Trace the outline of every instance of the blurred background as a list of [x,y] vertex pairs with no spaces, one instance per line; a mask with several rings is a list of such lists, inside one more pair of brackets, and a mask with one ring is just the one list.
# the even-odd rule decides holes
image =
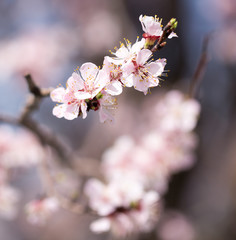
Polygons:
[[[105,56],[126,37],[133,43],[143,32],[138,18],[140,14],[155,15],[163,19],[164,25],[174,16],[178,21],[177,33],[179,37],[168,42],[166,47],[156,55],[167,59],[166,69],[170,70],[168,78],[164,78],[160,88],[152,89],[152,101],[160,92],[176,88],[187,92],[200,57],[203,40],[207,34],[211,34],[207,52],[209,60],[197,97],[202,105],[202,110],[197,130],[199,137],[198,159],[195,167],[188,171],[172,177],[169,190],[165,197],[165,207],[179,211],[189,219],[196,233],[195,239],[207,240],[236,239],[236,74],[236,0],[144,0],[71,0],[67,1],[59,0],[0,0],[0,113],[18,116],[26,99],[27,87],[23,76],[27,73],[31,73],[35,81],[42,87],[55,87],[66,82],[76,67],[86,62],[92,62],[101,66]],[[51,113],[54,104],[49,98],[44,100],[38,112],[33,115],[36,120],[54,131],[83,156],[100,159],[102,152],[113,143],[116,138],[123,134],[134,134],[139,123],[143,125],[143,117],[134,123],[134,119],[141,115],[140,107],[147,106],[149,95],[144,97],[142,93],[127,88],[124,93],[118,97],[118,106],[115,125],[100,124],[96,113],[90,112],[86,121],[79,119],[71,121],[56,118]],[[63,211],[44,228],[33,227],[25,223],[23,209],[15,221],[0,220],[0,235],[2,240],[61,239],[75,240],[84,239],[110,239],[109,235],[96,235],[90,232],[88,227],[91,217],[79,216]],[[22,201],[27,201],[41,191],[39,180],[33,169],[17,179],[17,185],[25,194]],[[153,239],[153,236],[145,235],[143,239]]]

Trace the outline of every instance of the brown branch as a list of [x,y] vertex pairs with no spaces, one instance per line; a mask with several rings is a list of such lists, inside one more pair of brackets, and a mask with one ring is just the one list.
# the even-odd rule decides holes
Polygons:
[[171,19],[163,29],[162,35],[160,37],[157,43],[152,47],[151,51],[154,52],[161,49],[162,48],[166,45],[166,42],[165,41],[174,30],[177,26],[177,21],[175,19]]
[[200,84],[203,78],[203,76],[205,72],[208,61],[208,56],[207,51],[209,42],[211,35],[212,34],[209,34],[205,36],[203,42],[201,54],[198,64],[191,81],[188,94],[190,98],[194,98],[196,95],[198,87]]

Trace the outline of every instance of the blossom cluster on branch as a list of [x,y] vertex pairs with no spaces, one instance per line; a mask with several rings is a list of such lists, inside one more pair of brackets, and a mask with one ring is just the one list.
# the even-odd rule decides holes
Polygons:
[[124,87],[133,87],[137,90],[147,94],[149,89],[159,85],[159,79],[163,74],[166,63],[166,59],[152,59],[153,52],[165,45],[165,39],[177,36],[173,31],[177,26],[177,21],[172,18],[163,30],[160,20],[155,17],[141,15],[139,18],[144,32],[142,40],[137,39],[133,46],[130,41],[125,39],[125,44],[121,43],[119,48],[112,53],[115,57],[105,56],[102,68],[101,69],[91,62],[85,63],[73,73],[67,82],[67,88],[59,87],[51,92],[51,99],[59,104],[53,108],[53,114],[59,118],[63,117],[71,121],[81,115],[85,119],[89,110],[99,111],[100,122],[111,121],[115,120],[110,110],[115,108],[117,103],[114,96],[120,95]]

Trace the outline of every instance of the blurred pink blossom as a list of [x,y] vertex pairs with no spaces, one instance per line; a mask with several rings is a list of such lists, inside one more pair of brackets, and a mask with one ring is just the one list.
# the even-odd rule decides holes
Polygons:
[[163,219],[158,229],[158,234],[161,240],[194,240],[195,238],[195,230],[191,222],[182,214],[178,212],[167,212],[163,218]]
[[123,236],[136,231],[146,231],[150,229],[157,218],[155,206],[159,199],[159,195],[153,191],[145,192],[140,184],[129,179],[122,179],[125,181],[113,181],[106,185],[95,179],[91,179],[86,183],[85,192],[89,198],[89,204],[92,209],[96,211],[98,215],[104,217],[98,220],[97,220],[91,224],[91,230],[95,232],[103,232],[111,230],[114,235]]
[[29,223],[37,225],[44,225],[48,219],[54,213],[59,209],[59,203],[57,199],[53,197],[49,197],[51,198],[45,198],[37,200],[32,201],[26,204],[25,209],[27,215],[27,219]]
[[10,186],[6,185],[2,184],[4,185],[0,185],[0,216],[6,219],[10,220],[16,217],[17,211],[17,207],[16,205],[19,200],[20,196],[20,192],[14,188]]
[[12,128],[5,126],[0,126],[0,165],[6,168],[17,167],[28,167],[37,164],[41,161],[44,156],[44,152],[37,139],[30,133],[26,131],[21,129],[13,130]]

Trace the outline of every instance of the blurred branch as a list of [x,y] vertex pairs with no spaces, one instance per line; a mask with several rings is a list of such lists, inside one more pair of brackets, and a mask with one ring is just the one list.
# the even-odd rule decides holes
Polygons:
[[10,124],[23,126],[35,134],[39,139],[42,145],[48,145],[52,147],[56,152],[64,164],[65,163],[69,164],[70,163],[67,161],[65,161],[68,157],[69,153],[67,147],[56,137],[54,133],[44,128],[39,126],[31,117],[32,112],[36,110],[39,106],[43,98],[48,97],[52,89],[52,88],[43,89],[38,87],[35,83],[31,75],[27,74],[25,77],[30,93],[27,98],[26,103],[18,119],[10,116],[4,115],[0,115],[0,122],[4,122]]
[[205,36],[203,42],[201,54],[197,67],[192,78],[188,93],[190,98],[194,98],[195,97],[199,86],[203,78],[203,76],[205,72],[208,61],[208,55],[207,51],[211,34],[209,34]]

